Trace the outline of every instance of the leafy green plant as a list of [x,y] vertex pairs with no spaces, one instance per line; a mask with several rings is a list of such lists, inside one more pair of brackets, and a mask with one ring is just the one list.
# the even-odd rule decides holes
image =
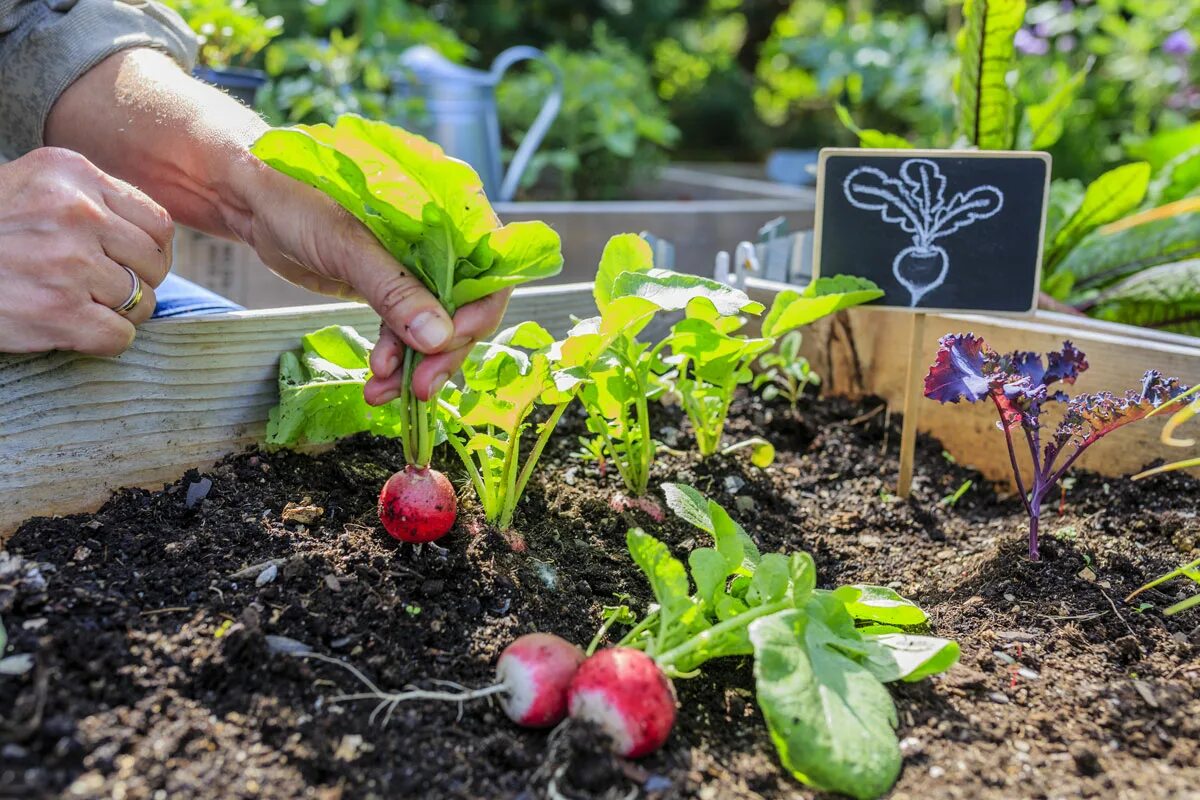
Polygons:
[[[564,199],[607,199],[620,197],[634,180],[646,180],[665,159],[664,152],[675,144],[678,134],[655,91],[646,62],[620,41],[609,36],[603,26],[596,27],[591,51],[574,52],[559,44],[548,48],[547,55],[560,70],[563,80],[563,104],[541,147],[531,162],[526,182],[534,183],[541,174],[556,173],[559,195]],[[546,70],[533,70],[503,82],[498,89],[498,104],[505,129],[522,132],[532,125],[553,80]]]
[[653,251],[645,241],[630,233],[609,240],[602,257],[594,286],[594,296],[600,316],[581,321],[570,332],[559,350],[559,369],[575,370],[584,380],[578,393],[588,415],[588,429],[601,443],[599,449],[616,468],[629,492],[639,496],[645,493],[657,447],[651,433],[648,402],[668,389],[662,377],[670,367],[662,355],[670,343],[670,336],[653,345],[638,340],[637,335],[658,311],[687,311],[690,318],[715,319],[745,313],[760,313],[763,306],[750,300],[742,291],[706,278],[653,268]]
[[812,370],[808,360],[799,354],[803,336],[797,331],[793,331],[781,337],[777,350],[766,353],[759,358],[759,371],[753,379],[753,387],[767,402],[782,397],[787,400],[793,412],[797,410],[799,400],[808,386],[820,386],[820,376]]
[[[269,130],[252,146],[255,155],[274,168],[326,193],[367,227],[382,245],[432,292],[450,315],[462,306],[507,287],[557,274],[563,263],[558,235],[542,222],[518,222],[502,226],[483,193],[480,177],[465,163],[445,156],[440,147],[401,129],[355,116],[342,116],[334,126],[321,125]],[[421,357],[409,348],[404,358],[400,405],[400,437],[409,465],[427,467],[434,446],[436,402],[418,400],[411,391],[411,374]]]
[[[559,345],[547,331],[535,322],[525,322],[500,332],[492,341],[476,344],[463,366],[463,389],[448,383],[441,398],[450,445],[461,458],[482,505],[486,519],[504,529],[510,528],[517,503],[522,495],[543,450],[582,379],[568,370],[557,369],[550,352]],[[533,424],[537,435],[522,464],[522,436]],[[548,417],[535,425],[529,421],[538,407],[550,407]]]
[[[729,409],[738,386],[750,383],[754,378],[751,366],[754,360],[771,350],[778,338],[793,330],[837,311],[876,299],[884,294],[869,280],[847,276],[834,276],[815,280],[802,292],[787,290],[778,294],[763,321],[761,338],[736,335],[746,320],[737,316],[721,317],[705,306],[689,307],[686,318],[676,323],[666,341],[672,353],[667,360],[674,368],[671,384],[691,422],[701,457],[710,456],[721,450],[721,440]],[[752,460],[761,467],[773,461],[774,451],[763,439],[756,438],[724,448],[725,453],[748,445],[754,448]]]
[[639,621],[626,604],[606,610],[602,631],[592,643],[593,650],[614,623],[631,626],[618,645],[643,650],[668,677],[691,678],[711,659],[753,655],[758,702],[783,765],[799,780],[814,787],[860,798],[877,798],[893,786],[902,765],[895,732],[896,712],[884,683],[902,680],[912,682],[948,669],[958,660],[959,648],[955,642],[905,631],[928,622],[925,612],[887,587],[857,585],[828,590],[816,588],[816,567],[809,553],[761,553],[748,533],[720,506],[687,485],[663,484],[667,503],[678,516],[712,537],[713,545],[694,548],[684,564],[661,542],[638,528],[627,531],[627,545],[632,559],[648,580],[656,602]]
[[[1125,600],[1128,603],[1135,597],[1144,592],[1176,578],[1183,577],[1189,579],[1200,587],[1200,558],[1153,580],[1131,593]],[[1169,616],[1182,612],[1200,605],[1200,592],[1166,608],[1163,613]]]
[[244,0],[163,0],[164,5],[178,12],[200,39],[199,64],[215,69],[224,69],[234,66],[247,66],[276,37],[282,33],[283,21],[280,16],[264,16],[255,3]]

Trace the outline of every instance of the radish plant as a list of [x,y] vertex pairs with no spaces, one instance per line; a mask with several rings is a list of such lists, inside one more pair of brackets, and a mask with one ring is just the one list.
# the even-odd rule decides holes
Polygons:
[[[251,151],[268,165],[327,194],[361,222],[396,259],[398,269],[407,268],[435,295],[450,317],[460,307],[505,288],[559,273],[563,262],[558,234],[542,222],[520,222],[502,225],[485,196],[480,178],[468,164],[446,156],[438,145],[396,127],[345,114],[332,127],[324,124],[266,131],[254,144]],[[443,506],[445,480],[428,474],[435,440],[437,401],[417,399],[411,388],[411,377],[422,356],[409,348],[404,355],[398,417],[400,438],[408,466],[390,481],[380,499],[381,517],[390,534],[406,541],[426,542],[449,530],[454,510],[421,504],[426,499]]]
[[[901,768],[901,755],[895,734],[896,712],[884,683],[900,680],[912,682],[943,671],[955,664],[960,650],[955,642],[905,632],[928,621],[922,610],[887,587],[856,585],[830,590],[816,589],[816,566],[808,553],[760,553],[750,536],[722,507],[686,485],[663,484],[666,501],[675,513],[713,538],[713,546],[693,549],[685,565],[661,542],[638,528],[627,532],[628,552],[649,581],[656,603],[640,621],[631,621],[627,607],[616,607],[604,623],[632,625],[615,648],[642,651],[667,679],[691,679],[708,660],[730,656],[754,656],[757,699],[783,763],[799,780],[817,788],[861,798],[878,798],[893,785]],[[630,711],[621,698],[607,707],[593,696],[586,715],[608,731],[618,751],[629,744]],[[654,703],[643,724],[656,731],[662,716]],[[581,680],[589,662],[585,662],[575,680]],[[576,701],[571,700],[571,715],[576,716]]]
[[[503,529],[510,528],[517,502],[523,494],[536,463],[566,408],[573,401],[581,378],[567,370],[557,369],[550,352],[557,346],[550,334],[537,323],[525,322],[500,332],[492,341],[476,344],[463,366],[463,389],[447,384],[440,401],[446,413],[447,441],[461,458],[482,505],[487,520]],[[548,418],[536,426],[536,436],[522,463],[521,438],[530,426],[529,418],[539,406],[550,407]]]
[[[1106,392],[1069,397],[1065,392],[1050,389],[1055,383],[1074,384],[1078,375],[1089,367],[1084,354],[1067,341],[1060,351],[1047,354],[1045,362],[1037,353],[1018,351],[1002,355],[988,347],[984,340],[971,334],[952,334],[942,337],[936,359],[925,379],[925,396],[943,403],[976,402],[990,397],[998,411],[1019,493],[1029,517],[1029,558],[1039,560],[1038,536],[1042,505],[1053,488],[1086,449],[1113,430],[1146,417],[1157,410],[1175,405],[1189,390],[1176,378],[1165,378],[1156,370],[1146,371],[1139,390],[1128,391],[1122,398]],[[1066,404],[1062,418],[1047,441],[1043,442],[1042,412],[1049,401]],[[1031,457],[1032,473],[1027,481],[1017,461],[1014,435],[1023,439]]]
[[780,336],[837,311],[876,299],[884,294],[871,281],[849,275],[815,279],[802,293],[790,290],[779,293],[763,321],[761,338],[736,334],[745,325],[745,319],[737,315],[720,316],[713,307],[698,304],[687,309],[687,317],[674,326],[666,341],[672,352],[668,360],[675,368],[672,385],[691,422],[701,457],[753,446],[752,462],[764,467],[774,459],[773,448],[759,437],[721,449],[721,441],[730,406],[738,386],[754,380],[752,362],[772,349]]
[[636,337],[659,311],[687,311],[691,316],[725,317],[742,313],[760,313],[762,305],[752,301],[741,291],[710,279],[653,268],[653,253],[648,243],[631,233],[613,237],[606,246],[598,270],[593,294],[600,315],[577,323],[558,349],[558,366],[586,378],[578,392],[588,415],[588,429],[599,441],[607,462],[615,466],[628,490],[637,497],[646,493],[656,448],[650,429],[649,402],[667,390],[662,376],[670,367],[662,357],[669,338],[650,346]]
[[769,401],[783,395],[795,413],[799,399],[808,385],[820,385],[820,379],[800,352],[802,337],[797,329],[844,309],[872,301],[882,296],[883,292],[871,281],[851,276],[833,276],[814,280],[802,293],[787,289],[777,295],[763,322],[763,335],[774,337],[778,342],[778,348],[759,357],[759,373],[754,377],[753,388],[760,391],[763,399]]

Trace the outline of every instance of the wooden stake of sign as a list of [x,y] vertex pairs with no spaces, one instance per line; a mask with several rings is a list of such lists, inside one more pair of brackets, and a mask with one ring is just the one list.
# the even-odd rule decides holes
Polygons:
[[923,395],[920,373],[926,315],[922,312],[912,315],[911,335],[905,381],[903,412],[903,425],[900,446],[897,494],[901,499],[906,499],[910,496],[920,403]]

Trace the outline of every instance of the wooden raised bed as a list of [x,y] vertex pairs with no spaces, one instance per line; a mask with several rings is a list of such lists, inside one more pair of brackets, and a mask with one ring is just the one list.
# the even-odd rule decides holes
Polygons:
[[[350,325],[373,339],[379,319],[362,304],[336,304],[150,322],[143,326],[133,347],[118,359],[100,359],[65,353],[0,357],[0,535],[7,535],[26,517],[84,511],[98,507],[114,489],[125,486],[155,486],[261,440],[269,410],[276,401],[276,369],[279,352],[296,347],[301,334],[329,324]],[[967,329],[985,337],[995,347],[1049,350],[1068,337],[1086,352],[1093,367],[1078,381],[1078,390],[1123,389],[1135,386],[1146,368],[1154,367],[1193,383],[1200,378],[1200,339],[1041,312],[1026,320],[983,316],[929,315],[924,351],[931,360],[938,335]],[[880,310],[856,309],[805,332],[805,350],[832,393],[878,394],[898,410],[902,397],[910,316]],[[999,481],[1010,472],[990,406],[939,406],[922,403],[920,428],[936,434],[957,458]],[[559,335],[571,326],[571,317],[595,313],[589,283],[517,289],[505,323],[534,318]],[[1080,465],[1110,475],[1128,474],[1154,458],[1179,458],[1182,452],[1158,444],[1160,425],[1153,422],[1123,428],[1094,447]],[[748,291],[767,303],[784,285],[751,280]]]

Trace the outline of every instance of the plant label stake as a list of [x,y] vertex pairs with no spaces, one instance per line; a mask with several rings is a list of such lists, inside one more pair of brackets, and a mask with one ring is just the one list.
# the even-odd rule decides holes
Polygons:
[[921,382],[922,351],[926,314],[939,311],[1026,315],[1036,309],[1050,174],[1050,155],[1038,152],[934,150],[882,150],[826,148],[819,155],[812,277],[828,274],[852,275],[873,280],[885,293],[873,305],[914,314],[904,389],[904,415],[897,494],[905,499],[910,494]]

